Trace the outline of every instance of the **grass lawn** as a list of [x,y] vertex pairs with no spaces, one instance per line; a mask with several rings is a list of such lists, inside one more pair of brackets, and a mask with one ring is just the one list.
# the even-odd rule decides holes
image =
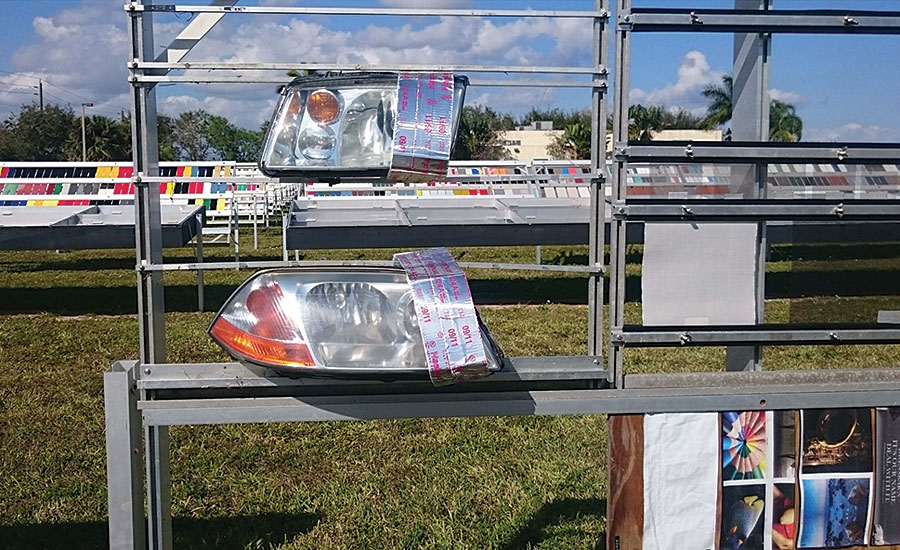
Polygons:
[[[173,502],[176,548],[267,548],[300,549],[390,548],[553,549],[605,548],[606,422],[602,416],[410,420],[172,428]],[[0,549],[106,548],[106,511],[102,373],[115,360],[138,356],[134,262],[130,251],[0,252]],[[770,257],[767,320],[872,321],[878,309],[900,309],[900,245],[875,245],[864,247],[776,247]],[[471,285],[486,322],[508,355],[580,354],[586,352],[585,278],[576,274],[521,273],[472,270]],[[197,311],[193,274],[166,274],[168,355],[171,361],[217,361],[227,358],[204,334],[213,313]],[[766,368],[835,368],[897,365],[900,354],[893,346],[797,347],[766,349]],[[629,350],[626,367],[629,372],[717,370],[725,361],[722,348]],[[250,272],[207,272],[208,309],[216,308]],[[455,250],[462,260],[533,261],[533,248]],[[630,251],[628,320],[640,320],[640,247]],[[392,251],[315,251],[305,259],[387,259]],[[545,263],[584,263],[585,248],[544,247]],[[264,233],[259,251],[244,247],[245,259],[278,258],[280,234]],[[167,261],[193,261],[191,250],[167,250]],[[229,257],[226,247],[207,247],[207,260]]]

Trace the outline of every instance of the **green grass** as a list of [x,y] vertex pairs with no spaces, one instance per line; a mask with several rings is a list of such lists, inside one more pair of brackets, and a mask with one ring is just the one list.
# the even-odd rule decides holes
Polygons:
[[[173,488],[176,548],[255,548],[308,549],[380,548],[567,549],[605,548],[606,422],[602,416],[404,420],[335,423],[186,427],[172,428]],[[0,548],[106,548],[106,512],[102,373],[114,361],[138,356],[134,263],[128,251],[0,253]],[[768,321],[783,322],[821,317],[844,321],[871,321],[878,309],[900,309],[900,250],[881,245],[862,249],[782,246],[773,251],[770,274],[816,281],[799,296],[788,283],[767,302]],[[581,354],[586,351],[585,279],[578,275],[472,271],[472,288],[481,303],[484,320],[509,355]],[[168,359],[187,362],[227,359],[204,333],[213,313],[195,311],[194,277],[189,272],[166,275]],[[900,356],[893,346],[821,347],[800,346],[766,349],[766,368],[837,368],[896,365]],[[627,372],[718,370],[725,360],[722,348],[628,350]],[[458,250],[454,254],[464,260],[532,261],[533,248]],[[876,296],[833,295],[834,278],[874,272]],[[211,307],[216,307],[249,272],[207,272]],[[306,259],[387,259],[393,251],[318,251],[305,254]],[[584,248],[544,247],[544,260],[555,263],[584,262]],[[244,247],[245,257],[271,259],[280,253],[277,233],[264,234],[259,252]],[[168,250],[167,261],[193,261],[188,250]],[[631,301],[626,312],[629,322],[640,321],[640,301]],[[207,247],[207,259],[230,257],[226,247]],[[629,284],[639,289],[639,265],[633,265]],[[633,247],[629,260],[640,261],[640,247]]]

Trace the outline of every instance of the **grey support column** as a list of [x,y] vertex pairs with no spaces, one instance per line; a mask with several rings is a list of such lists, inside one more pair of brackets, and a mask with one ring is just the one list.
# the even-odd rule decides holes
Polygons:
[[109,518],[109,544],[111,550],[134,550],[146,548],[146,528],[144,510],[141,441],[141,420],[137,405],[134,375],[133,369],[117,362],[104,376],[104,389],[106,436],[108,512]]
[[[771,35],[763,33],[734,33],[734,49],[732,107],[732,136],[735,141],[768,141],[769,87],[769,59],[771,43]],[[739,194],[746,198],[766,198],[767,164],[731,166],[731,193]],[[755,295],[757,315],[756,322],[761,323],[764,319],[765,277],[765,265],[767,245],[765,222],[759,222],[757,230],[757,266]],[[732,347],[727,349],[726,369],[730,371],[762,370],[762,347]],[[772,0],[735,0],[735,9],[750,10],[768,10]]]
[[[146,465],[148,497],[148,540],[150,548],[157,550],[171,549],[172,543],[169,481],[169,435],[167,426],[145,427]],[[139,293],[138,300],[141,370],[145,364],[165,363],[164,287],[161,272],[141,270],[138,275]],[[154,86],[132,82],[132,134],[134,171],[137,176],[158,177],[158,166],[157,113]],[[135,211],[137,260],[139,265],[163,263],[159,187],[158,183],[138,183],[135,187]],[[130,10],[130,32],[132,61],[150,61],[154,59],[152,12]],[[151,4],[153,0],[145,0],[134,4]],[[144,72],[133,68],[133,75]]]

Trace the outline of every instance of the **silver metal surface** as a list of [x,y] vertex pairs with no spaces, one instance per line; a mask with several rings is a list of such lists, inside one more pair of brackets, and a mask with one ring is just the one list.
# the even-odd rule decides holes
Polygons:
[[632,32],[726,32],[781,33],[798,34],[802,33],[875,34],[900,34],[900,12],[886,12],[846,10],[776,10],[760,13],[698,8],[694,9],[636,9],[620,12],[617,16],[618,24]]
[[837,143],[833,144],[813,143],[768,143],[728,142],[683,142],[663,141],[627,144],[617,141],[614,149],[616,158],[625,157],[631,162],[658,162],[737,163],[772,162],[843,164],[869,164],[894,163],[900,161],[900,145],[888,143],[878,144]]
[[351,201],[325,198],[293,201],[285,236],[287,249],[369,248],[398,247],[584,244],[588,242],[589,201],[584,199],[559,199],[485,196],[458,198],[361,198]]
[[[279,84],[285,84],[287,80],[284,76],[267,76],[251,74],[243,75],[217,74],[206,72],[178,75],[168,75],[164,76],[135,74],[132,78],[133,84],[182,83],[249,83],[258,84],[262,83]],[[476,87],[525,87],[532,88],[536,87],[559,88],[606,88],[607,84],[603,82],[572,80],[514,79],[505,80],[493,79],[484,79],[477,77],[471,77],[469,85]]]
[[141,420],[137,407],[137,395],[134,389],[134,375],[133,364],[125,368],[117,362],[104,375],[104,403],[105,407],[107,494],[109,523],[109,544],[111,549],[127,549],[146,548],[146,529],[143,500],[143,483],[141,453]]
[[441,64],[380,64],[376,65],[347,63],[313,63],[307,62],[279,63],[231,62],[137,62],[129,67],[145,69],[190,70],[251,70],[256,71],[269,70],[273,71],[304,70],[361,71],[426,72],[496,73],[523,74],[579,74],[584,75],[605,74],[602,64],[598,67],[599,71],[591,67],[566,66],[489,65]]
[[220,6],[157,4],[159,5],[142,5],[138,2],[131,2],[125,6],[127,11],[158,11],[174,13],[233,13],[258,14],[359,15],[410,16],[438,17],[443,16],[468,17],[559,18],[575,18],[588,19],[598,17],[608,17],[608,15],[591,11],[557,10],[533,10],[527,9],[515,10],[468,9],[402,8],[347,8],[343,7],[239,6],[232,7]]
[[[135,206],[57,206],[53,207],[0,207],[0,250],[40,250],[135,248]],[[200,233],[205,222],[205,212],[202,206],[185,206],[167,205],[161,208],[162,218],[160,228],[163,247],[183,247]]]
[[821,200],[817,199],[779,200],[730,199],[716,200],[657,200],[653,199],[643,200],[638,199],[612,205],[613,217],[638,221],[726,221],[752,220],[815,221],[900,221],[900,200]]
[[667,347],[679,346],[684,347],[734,344],[759,345],[806,345],[896,344],[900,343],[900,328],[890,328],[883,326],[868,326],[857,328],[842,326],[815,328],[797,328],[790,325],[783,326],[773,325],[758,325],[753,327],[739,326],[721,327],[709,326],[687,327],[626,327],[622,330],[614,330],[611,336],[612,345],[638,345],[644,347],[662,346]]

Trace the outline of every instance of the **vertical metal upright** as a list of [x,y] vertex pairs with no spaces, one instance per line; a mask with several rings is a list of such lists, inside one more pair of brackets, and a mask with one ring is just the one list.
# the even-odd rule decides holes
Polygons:
[[[607,30],[609,11],[609,0],[595,0],[594,5],[597,15],[593,20],[593,45],[591,62],[594,70],[591,109],[592,124],[591,145],[591,173],[589,247],[589,263],[592,268],[601,268],[604,262],[605,232],[606,136],[607,104],[607,88],[600,86],[605,82],[608,71],[605,67],[605,61],[608,57],[609,39]],[[589,277],[589,313],[588,354],[599,357],[602,353],[604,327],[603,318],[604,279],[602,273],[594,271]]]
[[[611,201],[614,205],[626,199],[628,159],[624,150],[618,150],[620,144],[628,142],[629,113],[629,99],[630,31],[627,26],[620,23],[630,23],[631,0],[618,0],[616,10],[618,22],[616,32],[614,91],[613,136],[614,151],[613,180],[611,187]],[[613,387],[622,388],[624,381],[624,349],[623,342],[617,340],[611,333],[621,333],[624,323],[625,288],[626,276],[625,270],[626,226],[624,218],[617,216],[614,211],[610,221],[610,258],[609,311],[611,335],[607,350],[608,356],[608,380]]]
[[[732,109],[732,136],[735,141],[761,142],[768,140],[769,98],[771,33],[738,33],[734,34]],[[735,165],[731,167],[731,193],[741,195],[748,199],[766,199],[768,165],[763,162],[753,165]],[[756,277],[756,324],[764,322],[765,282],[765,267],[767,247],[766,222],[757,222]],[[726,371],[762,370],[762,346],[728,346],[726,356]],[[769,11],[771,7],[772,0],[735,0],[735,9]]]
[[[165,363],[164,287],[161,272],[144,270],[139,267],[163,263],[159,184],[141,180],[159,176],[156,97],[153,83],[138,83],[136,77],[144,71],[135,67],[135,63],[155,60],[152,12],[135,9],[139,6],[152,4],[153,0],[140,0],[129,4],[129,34],[131,46],[132,79],[131,96],[132,143],[135,180],[135,229],[138,270],[138,310],[141,365]],[[148,541],[151,548],[171,548],[172,542],[169,484],[169,434],[166,426],[149,426],[145,428],[146,480],[148,491]]]

